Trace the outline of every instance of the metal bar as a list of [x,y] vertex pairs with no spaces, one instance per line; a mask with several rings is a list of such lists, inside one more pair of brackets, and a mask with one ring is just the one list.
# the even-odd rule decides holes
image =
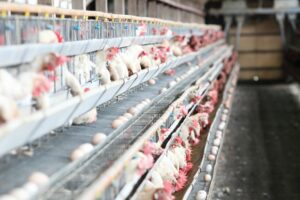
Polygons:
[[279,13],[290,13],[288,14],[295,13],[300,13],[300,8],[279,9],[269,8],[259,8],[257,9],[244,9],[246,10],[230,9],[222,10],[210,9],[208,13],[212,15],[271,15]]

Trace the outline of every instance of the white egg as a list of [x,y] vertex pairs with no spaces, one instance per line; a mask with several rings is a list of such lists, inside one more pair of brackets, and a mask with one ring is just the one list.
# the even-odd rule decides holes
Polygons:
[[176,81],[171,81],[171,83],[170,81],[168,85],[169,87],[170,88],[176,85],[177,84]]
[[48,184],[49,180],[49,177],[45,174],[41,172],[35,172],[31,174],[31,175],[28,179],[28,181],[33,183],[37,185],[39,187],[41,187],[47,184]]
[[0,200],[19,200],[17,198],[11,195],[7,195],[9,194],[0,196]]
[[148,103],[151,103],[151,100],[148,98],[147,98],[144,100]]
[[153,85],[157,84],[155,83],[157,82],[153,79],[149,79],[151,80],[148,80],[148,84]]
[[224,109],[223,112],[223,113],[228,114],[229,110],[228,109]]
[[29,182],[25,183],[22,187],[25,191],[26,190],[29,195],[29,196],[33,196],[37,194],[39,189],[37,185],[36,184],[31,182]]
[[206,171],[207,173],[211,173],[212,171],[212,165],[211,164],[207,164],[206,167]]
[[147,107],[148,102],[145,100],[141,102],[145,108],[146,105]]
[[136,105],[135,108],[140,111],[141,110],[145,107],[144,104],[140,103]]
[[218,127],[219,130],[224,130],[224,129],[226,125],[226,123],[225,122],[221,122]]
[[222,114],[221,119],[222,121],[226,121],[227,117],[227,115],[226,114]]
[[210,182],[211,180],[211,175],[209,174],[205,174],[204,179],[206,182]]
[[218,149],[218,147],[217,146],[213,146],[211,150],[211,152],[213,155],[217,155]]
[[127,118],[128,120],[132,118],[134,116],[130,113],[125,113],[123,116]]
[[162,88],[159,93],[161,94],[166,92],[167,90],[167,88]]
[[17,189],[13,189],[10,193],[10,195],[14,197],[19,200],[26,200],[30,199],[30,196],[26,190],[22,188],[15,188]]
[[177,82],[181,81],[181,79],[182,78],[178,77],[175,79]]
[[206,191],[202,190],[198,191],[196,196],[196,200],[206,200],[207,195]]
[[94,149],[94,146],[92,144],[88,143],[83,143],[85,144],[81,144],[79,147],[79,148],[84,154],[88,154],[90,152]]
[[219,146],[221,142],[222,141],[218,138],[216,139],[214,139],[213,143],[215,146]]
[[120,116],[116,119],[119,120],[120,120],[124,123],[126,123],[128,120],[129,119],[123,116]]
[[222,132],[218,130],[216,133],[216,137],[218,138],[222,138]]
[[103,133],[97,133],[93,136],[92,140],[92,144],[97,145],[102,143],[106,140],[107,136]]
[[139,111],[134,107],[132,107],[128,109],[128,113],[132,114],[133,115],[134,115]]
[[79,149],[75,149],[74,152],[73,150],[70,156],[70,160],[73,161],[77,160],[82,157],[84,156],[85,152],[81,149],[77,148]]
[[215,155],[210,154],[209,156],[208,154],[208,158],[210,161],[214,161],[216,159]]
[[116,119],[112,122],[112,127],[113,129],[117,129],[118,127],[122,126],[124,122],[120,120]]

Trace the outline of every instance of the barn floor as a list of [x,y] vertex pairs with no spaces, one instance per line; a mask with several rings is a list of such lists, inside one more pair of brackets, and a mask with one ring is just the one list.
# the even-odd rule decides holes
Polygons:
[[232,112],[223,147],[219,159],[211,199],[216,200],[258,200],[262,199],[279,200],[296,200],[300,199],[300,97],[300,87],[294,84],[286,85],[282,84],[274,85],[239,85],[235,94]]

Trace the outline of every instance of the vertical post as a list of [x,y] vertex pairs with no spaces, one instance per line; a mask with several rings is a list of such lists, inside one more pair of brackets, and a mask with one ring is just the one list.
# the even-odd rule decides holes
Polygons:
[[107,0],[95,0],[96,10],[97,11],[108,12],[108,4]]
[[244,22],[245,16],[238,16],[236,17],[237,23],[236,42],[236,49],[239,50],[240,40],[240,36],[242,27]]
[[138,15],[141,16],[147,16],[147,0],[138,0]]
[[157,17],[161,19],[163,18],[163,4],[159,3],[157,3]]
[[72,3],[72,8],[75,9],[86,10],[86,0],[73,0]]
[[282,44],[285,49],[286,45],[285,32],[285,30],[284,24],[285,14],[284,13],[278,13],[280,14],[276,14],[276,18],[279,24],[281,39]]
[[225,30],[224,30],[226,41],[229,41],[229,33],[232,22],[232,18],[234,17],[230,16],[226,16],[224,17],[225,21]]
[[125,14],[125,0],[114,0],[114,13],[121,14]]
[[156,1],[148,1],[148,6],[147,4],[148,10],[148,16],[151,17],[157,17],[157,5]]
[[52,0],[38,0],[38,4],[45,5],[52,5]]
[[128,14],[131,15],[138,15],[138,0],[128,0]]

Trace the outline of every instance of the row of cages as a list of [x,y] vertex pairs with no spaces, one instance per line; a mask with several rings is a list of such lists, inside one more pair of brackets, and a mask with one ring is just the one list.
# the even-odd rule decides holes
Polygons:
[[[209,75],[205,79],[199,78],[196,84],[188,88],[170,107],[174,106],[173,110],[167,109],[168,117],[161,117],[164,119],[162,123],[156,131],[148,139],[148,141],[155,143],[161,142],[161,132],[163,129],[167,130],[168,135],[164,135],[165,139],[163,143],[165,148],[162,148],[162,153],[156,157],[154,162],[155,164],[142,175],[138,177],[132,178],[129,182],[126,176],[126,166],[124,167],[125,169],[121,170],[117,178],[113,180],[111,184],[101,193],[95,193],[96,199],[139,199],[138,194],[142,191],[145,186],[146,182],[150,177],[153,169],[157,168],[158,164],[171,146],[175,142],[175,138],[180,135],[181,128],[184,123],[188,117],[194,113],[196,107],[200,105],[203,100],[207,98],[208,91],[212,89],[214,81],[218,80],[219,75],[224,69],[224,60],[230,57],[234,58],[233,59],[232,63],[232,68],[235,62],[232,49],[224,49],[214,56],[205,64],[208,69],[210,68],[214,70],[204,70],[205,66],[203,66],[203,70],[206,71],[205,75]],[[180,113],[178,111],[181,106],[185,107],[189,113],[184,117],[177,119],[173,113]],[[203,97],[200,102],[195,102],[191,101],[191,97],[194,95]],[[205,160],[205,156],[200,160]],[[196,74],[195,70],[192,74]],[[211,141],[207,141],[207,143],[211,143]],[[192,77],[197,80],[197,77]],[[131,159],[134,160],[135,156]],[[83,199],[85,197],[83,194]]]
[[62,38],[58,42],[69,41],[96,39],[126,37],[134,37],[157,36],[188,35],[186,34],[201,35],[207,30],[196,28],[190,28],[179,26],[168,26],[161,24],[141,22],[130,22],[119,19],[114,20],[102,19],[91,19],[57,18],[34,16],[9,16],[0,18],[0,45],[14,45],[36,43],[44,42],[39,39],[41,32],[49,30],[54,32]]

